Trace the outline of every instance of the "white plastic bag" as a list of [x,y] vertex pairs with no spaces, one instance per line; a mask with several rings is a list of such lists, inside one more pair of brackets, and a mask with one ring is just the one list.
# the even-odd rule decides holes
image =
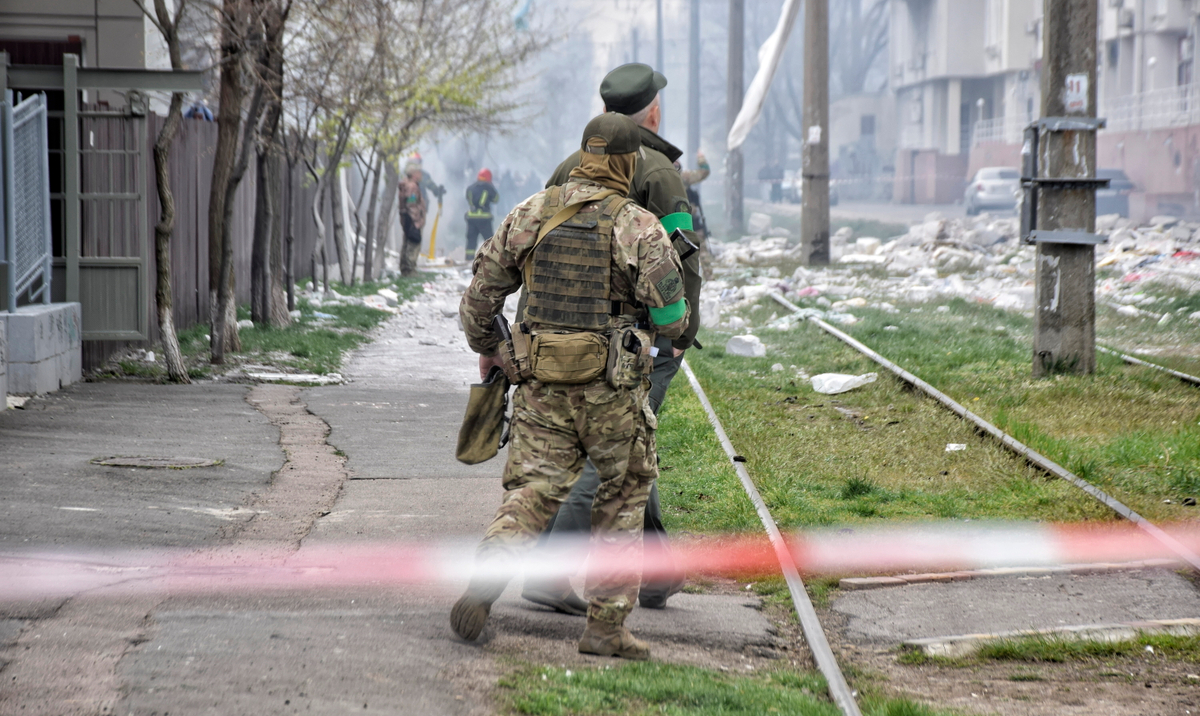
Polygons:
[[829,395],[843,393],[876,381],[878,373],[870,373],[859,376],[843,374],[826,373],[811,377],[813,389],[818,393]]

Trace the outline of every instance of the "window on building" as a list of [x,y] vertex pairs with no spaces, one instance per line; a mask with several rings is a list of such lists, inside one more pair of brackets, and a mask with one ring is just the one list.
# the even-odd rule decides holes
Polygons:
[[875,135],[876,116],[872,114],[873,115],[862,115],[860,118],[860,136],[871,136]]

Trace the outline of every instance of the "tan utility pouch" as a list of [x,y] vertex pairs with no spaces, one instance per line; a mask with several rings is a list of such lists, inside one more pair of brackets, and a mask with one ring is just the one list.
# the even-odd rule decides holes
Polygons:
[[609,343],[606,371],[606,380],[613,389],[631,389],[637,387],[652,370],[654,360],[651,352],[654,342],[654,336],[651,332],[630,326],[614,330]]
[[498,347],[501,364],[504,374],[513,385],[520,384],[533,378],[533,374],[530,347],[530,336],[523,332],[521,323],[513,326],[512,339],[508,341],[501,341]]
[[545,383],[582,384],[601,378],[605,373],[608,342],[604,336],[591,332],[572,333],[539,333],[532,338],[532,369],[534,379]]

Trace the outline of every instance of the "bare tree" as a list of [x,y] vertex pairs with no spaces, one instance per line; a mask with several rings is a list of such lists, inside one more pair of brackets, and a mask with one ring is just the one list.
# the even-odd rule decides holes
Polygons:
[[[831,2],[830,53],[830,89],[831,99],[878,89],[870,86],[873,74],[880,75],[886,84],[886,73],[881,71],[879,65],[886,57],[889,28],[889,6],[887,0],[835,0]],[[780,91],[772,92],[772,102],[776,117],[789,135],[802,143],[803,83],[801,62],[784,62]],[[789,52],[789,57],[801,57],[802,54]]]
[[[191,383],[178,341],[173,319],[173,300],[171,270],[170,244],[175,222],[175,204],[169,176],[169,165],[171,149],[181,125],[183,94],[175,91],[171,97],[168,113],[155,141],[154,150],[155,176],[160,205],[160,221],[155,225],[156,301],[160,334],[169,380],[179,383]],[[139,6],[161,34],[167,46],[172,69],[179,70],[183,68],[179,30],[179,26],[187,8],[187,0],[179,0],[174,16],[169,11],[164,0],[154,0],[153,12],[139,1]]]
[[283,96],[283,72],[284,58],[283,29],[291,10],[291,0],[285,2],[269,2],[263,14],[264,39],[256,64],[257,79],[265,97],[265,106],[255,142],[257,175],[255,221],[251,258],[251,318],[257,323],[266,323],[278,327],[287,325],[291,320],[284,303],[283,266],[280,232],[279,208],[281,197],[280,165],[283,161],[280,130]]

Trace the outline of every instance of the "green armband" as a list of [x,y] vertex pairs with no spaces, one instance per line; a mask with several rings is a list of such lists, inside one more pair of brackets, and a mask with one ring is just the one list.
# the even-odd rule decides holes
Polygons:
[[661,222],[662,226],[669,235],[676,229],[693,230],[693,225],[691,213],[686,212],[677,212],[662,217]]
[[660,308],[650,307],[649,311],[652,322],[656,325],[663,326],[671,324],[676,322],[683,318],[687,310],[687,306],[686,299],[682,298],[667,306]]

